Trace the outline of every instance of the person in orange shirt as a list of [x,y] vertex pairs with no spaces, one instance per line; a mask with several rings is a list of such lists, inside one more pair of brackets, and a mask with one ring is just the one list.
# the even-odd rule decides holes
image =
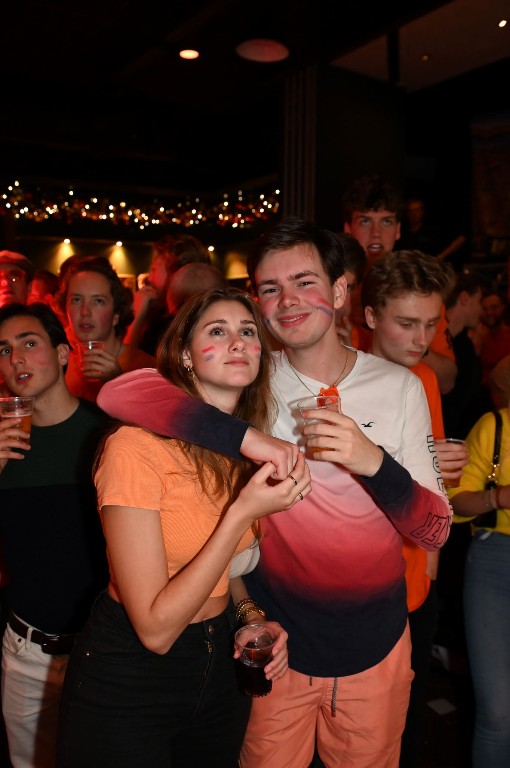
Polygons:
[[[457,481],[468,458],[464,446],[445,443],[440,394],[436,374],[422,359],[440,321],[443,298],[450,286],[451,272],[433,258],[416,251],[389,253],[369,269],[362,286],[362,299],[367,325],[372,331],[371,353],[412,369],[422,382],[429,405],[433,433],[430,437],[430,450],[435,451],[443,479],[452,482]],[[437,615],[436,591],[431,586],[437,575],[438,556],[434,553],[427,553],[404,538],[403,554],[406,560],[406,578],[412,646],[412,666],[415,676],[412,684],[409,708],[403,737],[400,764],[401,768],[414,766],[423,740],[423,714],[431,650]]]
[[[76,259],[66,272],[57,299],[60,310],[67,321],[67,329],[72,348],[66,372],[66,384],[73,395],[94,402],[103,384],[127,371],[153,366],[155,361],[152,356],[124,342],[127,327],[133,318],[132,297],[129,290],[123,286],[117,274],[106,258],[90,256]],[[80,354],[79,342],[100,341],[102,348],[88,350]]]

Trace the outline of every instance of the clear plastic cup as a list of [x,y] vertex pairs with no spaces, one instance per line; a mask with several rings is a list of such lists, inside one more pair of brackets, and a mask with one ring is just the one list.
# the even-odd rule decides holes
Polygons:
[[2,420],[9,419],[21,419],[20,428],[30,434],[31,430],[34,398],[29,396],[14,396],[12,397],[0,398],[0,416]]
[[[92,352],[96,350],[101,350],[105,348],[105,342],[101,340],[88,340],[79,342],[77,345],[80,358],[80,363],[82,367],[86,361],[88,352]],[[89,370],[84,374],[88,381],[100,381],[99,375],[100,371]]]
[[[339,396],[333,395],[319,395],[307,398],[298,402],[297,405],[299,409],[305,426],[321,423],[317,418],[305,418],[302,412],[312,410],[328,410],[341,413],[341,400]],[[323,450],[322,448],[308,448],[311,454]],[[305,437],[309,438],[314,437],[314,434],[309,434]]]
[[275,630],[264,624],[247,624],[237,631],[235,635],[235,647],[241,654],[237,661],[236,668],[238,683],[242,691],[251,696],[256,697],[264,696],[272,691],[272,681],[265,679],[264,668],[272,658],[273,647],[277,637]]

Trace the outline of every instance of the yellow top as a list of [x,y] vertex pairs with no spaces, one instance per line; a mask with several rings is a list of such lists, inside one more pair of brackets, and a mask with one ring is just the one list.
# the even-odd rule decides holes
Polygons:
[[[495,418],[493,412],[488,412],[481,417],[471,430],[466,441],[467,446],[470,456],[468,464],[464,467],[459,486],[448,490],[448,494],[451,499],[463,491],[482,491],[488,478],[492,471],[492,460],[494,447],[495,427]],[[496,474],[498,485],[510,485],[510,420],[508,408],[500,409],[502,420],[502,431],[500,453],[500,466]],[[510,535],[510,509],[498,510],[496,528],[486,528],[496,532]],[[475,518],[455,516],[454,522],[466,522],[471,521]]]

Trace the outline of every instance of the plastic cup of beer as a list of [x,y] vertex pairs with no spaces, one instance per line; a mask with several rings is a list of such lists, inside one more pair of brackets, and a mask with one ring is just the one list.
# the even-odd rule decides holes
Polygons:
[[253,697],[260,697],[269,694],[272,689],[272,681],[266,679],[263,668],[271,661],[274,644],[277,638],[276,630],[264,624],[247,624],[237,631],[235,635],[235,648],[240,652],[240,656],[236,661],[236,670],[239,687],[245,693]]
[[[297,405],[300,411],[305,426],[321,423],[323,423],[315,418],[306,418],[302,415],[304,411],[319,410],[330,410],[338,413],[341,412],[341,398],[337,395],[319,395],[307,398],[298,402]],[[315,448],[310,450],[312,452],[324,450],[320,448]],[[314,437],[313,433],[306,436],[309,438]]]
[[[87,359],[87,352],[93,352],[97,350],[101,350],[105,348],[105,342],[101,340],[89,340],[78,342],[78,348],[82,369]],[[84,374],[88,381],[100,381],[100,371],[95,371],[91,369]]]
[[15,396],[11,397],[0,398],[0,416],[2,420],[9,419],[20,419],[19,427],[30,434],[31,430],[33,409],[34,397]]

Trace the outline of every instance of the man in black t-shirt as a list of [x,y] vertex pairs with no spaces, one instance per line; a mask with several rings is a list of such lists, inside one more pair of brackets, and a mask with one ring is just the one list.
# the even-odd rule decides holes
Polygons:
[[0,309],[0,374],[14,395],[35,397],[30,436],[16,419],[0,420],[0,534],[9,581],[7,596],[9,615],[3,641],[2,678],[2,706],[13,768],[53,768],[61,686],[74,639],[85,623],[92,603],[106,583],[107,573],[104,542],[97,513],[92,478],[92,462],[105,416],[99,409],[74,397],[67,388],[64,376],[70,349],[64,330],[55,314],[44,304],[21,305],[15,304]]

